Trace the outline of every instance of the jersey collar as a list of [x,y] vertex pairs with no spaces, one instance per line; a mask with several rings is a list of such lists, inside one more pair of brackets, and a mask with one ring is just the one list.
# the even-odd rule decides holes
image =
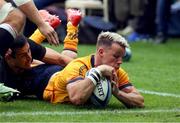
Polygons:
[[95,56],[93,54],[91,57],[91,66],[94,67],[96,66],[94,64],[95,60]]

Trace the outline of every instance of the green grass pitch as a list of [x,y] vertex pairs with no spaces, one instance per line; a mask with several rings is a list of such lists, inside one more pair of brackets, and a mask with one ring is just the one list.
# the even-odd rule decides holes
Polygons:
[[[25,99],[19,100],[12,102],[0,102],[0,122],[65,122],[180,122],[180,39],[170,39],[167,44],[157,45],[152,43],[144,42],[131,43],[132,55],[132,59],[128,62],[124,62],[122,66],[129,74],[131,80],[133,84],[136,88],[140,90],[145,99],[145,109],[127,109],[119,102],[113,97],[106,109],[98,109],[93,107],[87,106],[76,106],[61,104],[56,105],[43,101],[39,101],[35,99]],[[78,55],[81,56],[87,55],[95,51],[95,45],[79,45]],[[62,46],[58,47],[52,47],[61,52]],[[49,45],[45,45],[49,47]]]

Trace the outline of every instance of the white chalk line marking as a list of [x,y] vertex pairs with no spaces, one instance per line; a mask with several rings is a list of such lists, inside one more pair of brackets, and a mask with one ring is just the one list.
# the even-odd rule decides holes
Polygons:
[[160,96],[173,97],[180,98],[180,95],[168,93],[164,93],[160,92],[150,91],[142,89],[139,89],[138,88],[139,92],[146,94],[156,95]]
[[88,115],[93,114],[91,115],[102,114],[110,114],[108,113],[115,114],[120,114],[124,113],[128,114],[135,113],[163,113],[161,112],[166,113],[171,113],[176,112],[180,113],[180,109],[173,109],[169,110],[163,109],[152,110],[154,109],[149,110],[145,110],[141,109],[142,110],[119,110],[107,111],[103,110],[95,111],[74,111],[70,112],[56,111],[57,112],[49,111],[45,111],[29,112],[4,112],[0,113],[0,116],[10,116],[8,117],[15,116],[32,116],[47,115],[49,116],[54,115],[63,116],[68,115],[66,116],[73,115]]

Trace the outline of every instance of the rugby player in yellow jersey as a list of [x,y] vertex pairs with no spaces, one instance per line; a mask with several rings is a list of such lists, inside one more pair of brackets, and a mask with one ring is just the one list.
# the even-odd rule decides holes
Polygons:
[[[116,33],[110,32],[103,32],[99,34],[97,41],[96,51],[95,53],[85,57],[75,59],[71,62],[61,71],[55,73],[51,77],[44,91],[43,96],[44,100],[50,101],[52,103],[71,103],[77,105],[85,104],[88,100],[96,86],[99,79],[100,81],[100,76],[106,76],[110,78],[113,83],[113,87],[112,92],[114,96],[128,108],[137,107],[144,107],[144,98],[130,82],[128,75],[120,66],[122,63],[122,58],[125,53],[125,47],[129,46],[126,40],[121,36]],[[89,71],[89,76],[85,76],[87,71]]]

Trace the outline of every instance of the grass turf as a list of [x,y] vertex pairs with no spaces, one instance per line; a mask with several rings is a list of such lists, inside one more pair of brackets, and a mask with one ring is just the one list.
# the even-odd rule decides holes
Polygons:
[[[38,122],[76,122],[74,121],[81,122],[180,122],[180,56],[180,41],[177,39],[171,39],[167,44],[163,45],[156,45],[152,43],[139,42],[131,44],[132,52],[132,59],[128,62],[123,63],[122,66],[129,74],[131,80],[134,86],[139,89],[164,93],[168,93],[177,95],[177,97],[165,96],[152,94],[148,94],[142,93],[145,99],[145,109],[127,109],[119,102],[113,97],[110,102],[106,109],[95,108],[90,106],[75,106],[62,104],[58,105],[49,104],[48,102],[40,101],[33,99],[25,99],[19,100],[12,102],[0,102],[0,122],[22,122],[26,121],[29,122],[33,121]],[[95,51],[95,45],[79,45],[79,50],[78,55],[83,56],[87,55]],[[61,51],[63,47],[54,47],[47,45],[46,46],[54,48],[56,50]]]

